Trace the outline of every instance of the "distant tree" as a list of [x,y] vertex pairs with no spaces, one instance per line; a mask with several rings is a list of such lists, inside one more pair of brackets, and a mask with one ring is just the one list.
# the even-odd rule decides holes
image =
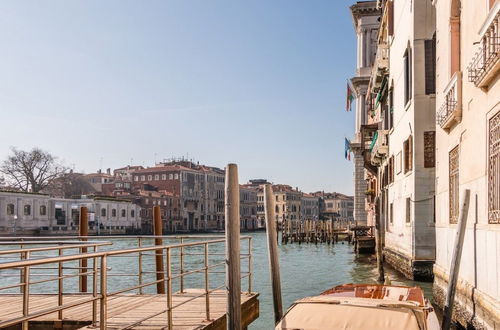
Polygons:
[[10,154],[0,167],[0,174],[2,174],[8,186],[24,192],[39,192],[46,188],[51,181],[66,173],[67,168],[57,162],[57,158],[49,153],[38,148],[34,148],[30,151],[24,151],[13,147]]
[[79,173],[74,173],[70,171],[70,172],[62,174],[62,175],[52,180],[43,191],[53,196],[64,198],[68,198],[95,193],[95,189],[93,187],[85,178],[83,174]]

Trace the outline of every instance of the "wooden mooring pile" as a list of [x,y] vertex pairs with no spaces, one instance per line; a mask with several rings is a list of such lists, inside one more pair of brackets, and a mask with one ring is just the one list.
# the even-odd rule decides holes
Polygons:
[[284,220],[281,224],[281,240],[282,244],[295,243],[301,244],[302,243],[312,243],[316,244],[321,243],[333,244],[339,241],[348,241],[350,244],[352,240],[352,235],[347,226],[339,225],[334,220],[328,219],[330,220]]

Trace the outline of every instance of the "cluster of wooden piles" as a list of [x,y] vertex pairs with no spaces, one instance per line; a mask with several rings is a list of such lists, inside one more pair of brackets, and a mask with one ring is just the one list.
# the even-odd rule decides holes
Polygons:
[[284,220],[281,224],[281,240],[282,244],[295,243],[312,243],[316,244],[321,243],[333,244],[341,240],[347,240],[350,244],[352,237],[352,235],[347,228],[337,226],[333,220]]

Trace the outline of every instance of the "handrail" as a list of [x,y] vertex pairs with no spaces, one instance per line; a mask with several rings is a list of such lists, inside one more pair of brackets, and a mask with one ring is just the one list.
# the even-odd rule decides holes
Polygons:
[[[21,253],[22,260],[0,263],[0,270],[13,269],[21,269],[21,276],[18,284],[0,287],[0,291],[20,286],[23,299],[23,316],[5,320],[0,320],[0,327],[22,323],[22,329],[28,329],[28,321],[57,311],[59,320],[63,320],[63,310],[79,305],[92,303],[92,324],[97,326],[97,319],[101,329],[106,329],[108,298],[115,297],[121,293],[138,290],[141,295],[143,288],[153,286],[162,281],[166,282],[167,309],[154,315],[167,313],[167,328],[172,329],[172,314],[174,309],[197,298],[205,296],[206,319],[210,321],[210,293],[225,287],[225,284],[211,289],[209,285],[209,274],[225,273],[214,269],[225,266],[225,262],[217,258],[215,263],[209,264],[209,256],[217,257],[225,255],[221,253],[209,254],[209,246],[215,244],[222,244],[226,242],[222,235],[214,236],[202,235],[198,236],[124,236],[120,238],[138,238],[138,247],[117,250],[97,251],[97,247],[112,245],[111,241],[98,241],[76,242],[66,245],[64,239],[46,244],[62,244],[55,246],[0,251],[0,254],[8,254]],[[30,285],[48,282],[58,282],[58,307],[50,308],[29,312]],[[93,283],[90,298],[63,304],[63,279],[92,275]],[[195,274],[204,274],[205,290],[174,306],[172,300],[172,280],[179,280],[181,285],[180,293],[184,293],[184,277]],[[166,268],[162,271],[165,275],[163,279],[154,281],[143,281],[143,274],[154,273],[143,269],[142,262],[147,255],[153,257],[160,253],[165,258]],[[138,269],[133,274],[119,273],[108,273],[108,259],[113,257],[137,257],[139,262]],[[109,291],[107,287],[107,279],[114,276],[124,276],[137,277],[139,284]],[[252,236],[241,236],[240,240],[248,240],[248,253],[245,248],[240,255],[240,259],[248,259],[248,272],[242,272],[241,278],[248,278],[248,292],[251,293],[252,265]],[[156,237],[180,239],[180,243],[142,246],[142,239],[150,239]],[[202,266],[194,269],[184,269],[184,256],[202,256]],[[38,259],[29,259],[31,252],[58,250],[59,256],[49,256]],[[85,259],[94,261],[89,267],[63,267],[63,263]],[[181,251],[176,256],[180,262],[179,273],[172,274],[172,252],[175,248]],[[63,255],[62,250],[67,249],[78,249],[93,247],[93,252],[80,253],[73,255]],[[30,269],[59,269],[54,275],[47,271],[42,274],[30,274]],[[203,247],[202,253],[183,252],[190,247]],[[49,276],[50,278],[30,281],[30,276]],[[155,316],[150,315],[138,321],[134,321],[135,325]],[[183,241],[190,238],[205,239],[200,241],[187,242]],[[78,238],[108,238],[101,236],[81,236]],[[47,266],[43,267],[33,267],[48,264],[58,264],[58,267]],[[12,245],[23,245],[22,241],[12,242]],[[63,273],[67,270],[77,270],[77,273]],[[111,236],[109,238],[114,239],[119,237]],[[213,236],[217,239],[206,239]],[[100,281],[100,289],[98,289],[98,281]],[[100,301],[99,307],[96,301]],[[97,308],[101,309],[99,314]],[[39,244],[40,241],[32,244]]]

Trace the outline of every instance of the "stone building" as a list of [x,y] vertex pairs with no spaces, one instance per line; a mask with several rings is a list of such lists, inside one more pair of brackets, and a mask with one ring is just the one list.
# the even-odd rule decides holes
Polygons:
[[80,206],[88,207],[89,234],[123,234],[129,232],[137,232],[141,227],[140,212],[140,207],[125,200],[113,198],[93,197],[78,199],[53,198],[48,195],[31,193],[25,193],[6,191],[0,191],[0,233],[5,234],[23,235],[50,234],[77,234],[79,230],[79,218]]
[[367,123],[367,106],[366,99],[367,89],[371,74],[372,66],[375,56],[380,13],[376,1],[359,1],[350,7],[352,17],[357,39],[357,53],[356,72],[355,76],[350,79],[350,84],[354,88],[355,104],[355,134],[351,141],[351,149],[354,154],[354,220],[359,225],[367,225],[367,214],[365,208],[365,194],[367,187],[365,177],[364,158],[363,153],[364,147],[361,143],[361,127]]
[[423,1],[377,1],[382,11],[376,42],[376,51],[366,93],[366,123],[361,125],[360,136],[366,180],[368,184],[366,192],[366,206],[368,225],[375,225],[376,216],[375,199],[379,200],[380,206],[378,215],[385,226],[381,226],[384,236],[384,259],[410,279],[433,280],[432,268],[435,258],[434,197],[435,165],[434,147],[435,129],[435,77],[435,55],[434,51],[435,15],[433,6]]
[[293,189],[291,186],[282,184],[277,184],[272,186],[273,190],[273,195],[275,199],[275,210],[276,220],[280,223],[284,220],[301,220],[301,214],[300,210],[301,206],[301,199],[302,193],[297,189]]
[[249,187],[245,185],[240,185],[240,229],[245,231],[248,230],[254,230],[258,228],[257,217],[257,202],[258,188]]
[[310,194],[304,193],[303,193],[301,197],[300,218],[302,220],[318,220],[319,218],[319,198]]
[[436,262],[434,266],[434,298],[441,308],[444,303],[449,277],[461,198],[465,189],[470,189],[471,195],[456,296],[454,317],[464,327],[472,326],[478,329],[500,329],[500,141],[500,31],[500,1],[482,0],[473,1],[447,0],[435,0],[437,26],[436,33],[437,70],[436,75],[436,220]]

